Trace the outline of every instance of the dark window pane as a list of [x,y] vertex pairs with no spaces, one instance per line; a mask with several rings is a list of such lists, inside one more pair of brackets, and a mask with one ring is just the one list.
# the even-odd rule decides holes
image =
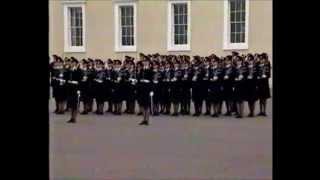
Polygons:
[[241,43],[245,42],[245,33],[241,33],[240,36],[240,42],[243,42]]
[[233,11],[235,10],[235,0],[230,0],[230,10]]
[[231,23],[231,33],[235,32],[235,23]]
[[235,27],[235,32],[240,32],[240,23],[235,23],[236,29]]
[[231,43],[234,43],[235,41],[235,33],[231,33],[230,36]]
[[240,25],[241,28],[240,31],[243,32],[245,32],[245,23],[241,23],[241,27]]
[[245,0],[241,0],[241,10],[244,11],[245,11],[245,7],[246,6],[245,2],[246,4]]
[[242,12],[241,17],[241,21],[245,21],[245,12]]
[[175,4],[173,5],[174,9],[174,14],[178,14],[178,6]]
[[238,33],[236,33],[235,40],[235,41],[237,44],[240,40],[240,34]]
[[125,18],[123,17],[121,17],[121,24],[122,26],[125,25]]
[[231,12],[230,20],[231,22],[235,21],[235,13]]
[[186,14],[184,17],[184,22],[182,23],[187,24],[188,24],[188,16]]
[[236,0],[236,9],[239,10],[240,10],[241,0]]
[[236,21],[240,21],[240,18],[241,14],[238,10],[236,13]]

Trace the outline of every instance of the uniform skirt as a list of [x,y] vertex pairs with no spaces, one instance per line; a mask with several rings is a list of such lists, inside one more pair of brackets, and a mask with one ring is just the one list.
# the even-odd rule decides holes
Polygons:
[[78,90],[78,85],[67,84],[69,85],[66,86],[67,92],[67,100],[70,108],[76,109],[78,107],[79,99],[77,92],[79,89]]
[[125,88],[125,84],[123,83],[115,83],[114,86],[113,97],[113,101],[114,103],[118,103],[122,102],[125,98],[125,92],[124,94]]
[[145,108],[151,107],[150,106],[151,102],[150,93],[152,90],[152,84],[150,83],[141,83],[139,86],[139,94],[138,101],[141,106]]
[[246,81],[246,88],[245,86],[246,92],[246,101],[256,101],[258,96],[257,95],[257,80],[251,79],[251,80],[249,79],[247,80]]
[[52,94],[54,98],[58,101],[65,101],[67,98],[67,92],[66,92],[67,90],[65,85],[61,86],[57,85],[58,86],[53,86],[52,89]]
[[95,98],[97,103],[103,103],[105,100],[105,87],[103,83],[100,83],[96,82],[93,84],[94,92],[94,98]]
[[210,92],[209,93],[209,98],[210,102],[215,103],[217,103],[223,100],[223,95],[222,86],[221,82],[212,82],[211,84],[210,82],[209,88]]
[[189,81],[182,81],[181,86],[181,97],[182,101],[186,101],[191,99],[191,85]]
[[170,101],[173,103],[177,103],[181,102],[181,82],[175,81],[177,82],[173,82],[171,83],[170,94]]
[[233,83],[230,81],[223,81],[222,84],[222,99],[226,101],[230,101],[233,100]]
[[202,102],[204,99],[208,91],[206,88],[205,84],[206,83],[202,82],[196,81],[198,82],[193,82],[192,87],[192,100],[195,102]]
[[261,79],[257,80],[257,94],[258,98],[263,99],[267,99],[271,97],[269,84],[269,80],[267,79]]
[[236,101],[242,101],[246,100],[246,94],[247,96],[246,87],[246,83],[245,85],[246,81],[244,80],[236,82],[235,81],[234,85],[233,100]]
[[162,97],[161,94],[161,86],[158,82],[157,84],[153,84],[152,87],[152,91],[154,92],[153,101],[155,104],[159,104]]
[[170,83],[168,82],[163,82],[160,87],[161,88],[160,93],[161,93],[160,97],[161,95],[160,103],[162,104],[166,104],[170,103]]

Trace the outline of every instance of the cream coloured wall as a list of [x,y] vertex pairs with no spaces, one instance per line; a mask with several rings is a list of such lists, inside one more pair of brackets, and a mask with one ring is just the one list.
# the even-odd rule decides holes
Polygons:
[[[63,4],[58,0],[49,0],[50,21],[49,34],[49,48],[50,55],[55,54],[63,56],[74,56],[78,58],[83,58],[87,57],[107,59],[108,58],[117,58],[121,59],[126,55],[130,55],[136,57],[140,52],[149,53],[171,54],[208,55],[212,53],[219,55],[224,55],[229,54],[231,50],[227,51],[223,50],[223,35],[224,5],[223,0],[191,0],[191,51],[187,52],[167,52],[167,0],[137,0],[137,52],[132,53],[114,52],[114,9],[112,0],[87,0],[86,5],[86,52],[82,53],[64,53]],[[240,51],[245,53],[250,52],[267,52],[272,60],[272,0],[264,0],[260,1],[254,0],[250,0],[249,10],[250,8],[249,29],[249,49]]]

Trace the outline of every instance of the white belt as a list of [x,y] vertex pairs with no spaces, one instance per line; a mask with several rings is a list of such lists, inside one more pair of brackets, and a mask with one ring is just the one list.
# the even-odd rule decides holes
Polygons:
[[98,79],[94,79],[96,82],[100,83],[104,82],[102,80]]
[[153,83],[158,84],[158,81],[154,80],[156,81],[153,81]]
[[73,84],[78,84],[78,82],[76,81],[68,81],[68,83]]
[[57,78],[55,79],[61,82],[66,82],[66,80]]
[[150,81],[145,79],[142,79],[141,82],[146,83],[150,83]]

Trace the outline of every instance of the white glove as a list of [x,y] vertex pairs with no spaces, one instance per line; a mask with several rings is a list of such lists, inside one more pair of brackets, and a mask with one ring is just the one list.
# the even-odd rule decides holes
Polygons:
[[77,94],[80,95],[80,90],[79,91],[78,89]]
[[154,92],[152,90],[150,93],[150,96],[153,96],[154,94]]

